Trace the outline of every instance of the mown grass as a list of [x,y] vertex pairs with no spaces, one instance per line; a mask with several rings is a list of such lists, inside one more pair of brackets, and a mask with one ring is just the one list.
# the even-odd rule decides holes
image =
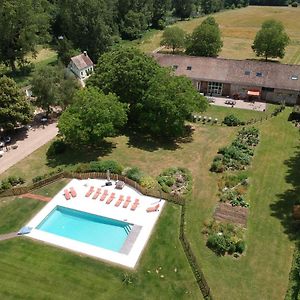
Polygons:
[[278,117],[259,125],[261,132],[261,141],[257,149],[253,164],[249,171],[250,175],[250,183],[249,196],[251,205],[246,237],[247,249],[245,256],[237,260],[230,257],[217,257],[205,246],[205,242],[200,232],[204,221],[210,218],[215,207],[217,190],[216,180],[217,176],[207,172],[212,159],[212,155],[203,159],[198,165],[198,173],[195,178],[195,185],[193,198],[189,203],[187,213],[187,226],[189,238],[193,241],[193,248],[202,264],[206,277],[216,299],[283,299],[286,291],[294,244],[290,237],[288,229],[283,221],[285,217],[290,216],[292,201],[281,196],[292,187],[287,180],[289,170],[285,161],[294,156],[299,144],[299,133],[291,123],[286,121],[291,110],[288,109]]
[[[251,48],[256,33],[260,28],[262,23],[266,20],[272,18],[282,22],[287,32],[291,39],[291,44],[287,47],[285,56],[281,61],[285,63],[298,64],[300,63],[300,54],[299,50],[300,36],[300,32],[298,29],[300,26],[300,20],[299,16],[300,8],[284,7],[268,7],[250,6],[245,8],[225,11],[217,13],[213,15],[220,26],[224,46],[219,56],[224,58],[243,59],[256,58]],[[146,52],[150,52],[159,47],[162,34],[162,30],[155,33],[149,34],[139,43],[139,48]],[[189,33],[204,20],[205,16],[187,21],[181,21],[172,26],[177,26]]]
[[[213,174],[209,172],[210,165],[219,148],[228,145],[234,137],[238,129],[221,126],[203,126],[195,123],[195,130],[190,140],[173,144],[161,143],[157,141],[151,141],[131,135],[108,139],[105,148],[99,158],[108,159],[114,159],[126,166],[138,166],[146,173],[153,176],[157,176],[163,168],[175,166],[189,167],[193,175],[193,195],[188,202],[186,218],[187,235],[203,269],[215,299],[270,299],[279,300],[283,299],[287,286],[294,245],[289,234],[285,219],[289,214],[291,207],[290,198],[284,197],[285,192],[292,188],[291,184],[287,179],[289,168],[285,161],[294,156],[299,144],[299,134],[295,127],[286,120],[292,109],[288,108],[277,117],[256,124],[261,130],[261,142],[257,148],[255,157],[249,171],[251,183],[248,195],[251,204],[250,213],[246,235],[247,249],[243,257],[237,260],[230,257],[218,257],[205,246],[205,241],[201,232],[204,221],[211,217],[218,200],[217,195],[217,183],[219,175]],[[173,223],[172,218],[164,215],[161,219],[160,224],[162,232],[154,233],[151,243],[156,239],[156,247],[150,246],[144,254],[138,273],[143,270],[140,283],[146,293],[140,294],[142,289],[135,289],[136,294],[131,290],[130,296],[143,295],[139,298],[147,298],[146,290],[149,295],[148,300],[156,297],[160,299],[169,299],[186,297],[181,288],[172,294],[164,290],[169,285],[161,285],[155,281],[147,280],[148,274],[157,275],[147,272],[144,262],[150,260],[156,261],[160,254],[166,259],[165,252],[169,255],[170,259],[178,252],[182,251],[179,244],[173,249],[169,242],[172,238],[162,241],[169,232],[172,237],[178,222],[178,214],[175,218],[177,223]],[[12,172],[17,172],[27,165],[28,176],[34,175],[45,170],[49,170],[55,166],[55,161],[47,166],[45,158],[36,158],[36,164],[32,165],[35,161],[34,157],[46,152],[46,148],[42,151],[33,154],[6,172],[6,176]],[[106,268],[113,274],[115,269],[102,264],[96,264],[99,268],[97,278],[88,279],[97,286],[99,279],[104,286],[116,281],[105,276]],[[82,152],[71,158],[58,158],[56,163],[65,162],[66,166],[73,165],[77,161],[82,161],[84,156]],[[39,247],[31,249],[43,256],[40,252],[59,251]],[[184,284],[192,281],[190,272],[185,275],[181,279]],[[12,256],[19,246],[12,243],[8,251]],[[74,295],[78,292],[78,298],[86,292],[87,285],[83,284],[82,291],[74,291]],[[81,282],[81,276],[73,270],[72,275],[77,282]],[[110,295],[106,290],[104,295],[108,300],[116,296],[112,290]],[[44,280],[51,277],[51,273],[44,272]],[[95,154],[88,154],[85,160],[92,159]],[[196,299],[200,296],[193,294],[188,299]],[[61,251],[62,255],[69,257],[67,252]],[[29,266],[20,264],[25,271]],[[154,297],[153,289],[158,292]],[[36,170],[32,171],[29,164]],[[188,265],[184,271],[188,272]],[[67,265],[68,270],[72,267]]]
[[134,272],[112,266],[99,261],[50,246],[22,238],[1,242],[0,251],[0,299],[109,299],[201,299],[201,295],[197,286],[178,239],[179,215],[179,206],[167,205],[163,212],[150,240],[149,245],[142,256],[138,270]]
[[[43,202],[31,199],[24,199],[11,197],[9,198],[1,199],[0,204],[0,234],[16,231],[20,229],[27,221],[29,221],[32,216],[46,204]],[[0,248],[3,246],[1,244]]]

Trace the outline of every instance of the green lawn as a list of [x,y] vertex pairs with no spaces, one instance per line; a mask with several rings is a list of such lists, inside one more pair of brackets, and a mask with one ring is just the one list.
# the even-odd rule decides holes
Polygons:
[[[252,166],[249,171],[251,183],[248,196],[251,204],[249,221],[246,235],[247,245],[246,254],[238,260],[228,257],[218,257],[206,248],[204,239],[201,233],[204,221],[211,217],[217,201],[217,181],[220,176],[209,172],[210,165],[219,148],[230,143],[238,129],[221,126],[204,126],[196,124],[194,133],[190,141],[173,144],[160,144],[156,141],[146,141],[139,137],[126,135],[108,139],[104,147],[83,157],[82,153],[68,153],[47,164],[45,153],[48,145],[40,149],[6,172],[5,176],[22,172],[25,167],[27,176],[35,176],[50,170],[59,165],[72,165],[79,161],[87,161],[97,157],[117,160],[125,166],[138,166],[145,172],[153,176],[158,175],[163,168],[174,166],[182,166],[190,169],[194,178],[192,198],[188,202],[186,218],[188,237],[203,269],[215,299],[235,300],[246,299],[283,299],[287,286],[294,244],[291,240],[286,224],[291,207],[291,199],[283,196],[293,187],[287,176],[290,171],[286,161],[295,156],[299,142],[298,131],[287,120],[292,108],[288,108],[277,117],[257,124],[261,131],[261,141],[256,151]],[[158,231],[153,235],[150,246],[143,255],[142,262],[137,272],[138,288],[126,287],[126,296],[153,299],[155,297],[161,299],[181,299],[185,296],[190,299],[197,299],[196,287],[190,294],[185,294],[185,283],[188,287],[193,280],[189,266],[183,264],[181,282],[176,288],[169,287],[173,283],[164,284],[164,278],[156,281],[152,277],[148,280],[148,268],[153,273],[155,261],[159,259],[158,267],[164,260],[168,261],[168,269],[182,250],[177,238],[179,213],[176,207],[169,205],[159,223]],[[121,283],[116,283],[119,270],[96,262],[97,275],[94,279],[92,270],[89,282],[98,288],[98,281],[104,286],[111,287],[111,281],[118,287]],[[26,242],[30,253],[35,252],[41,265],[46,264],[42,257],[52,257],[52,252],[59,253],[59,262],[64,256],[66,260],[74,261],[73,255],[53,248]],[[83,277],[75,272],[79,265],[73,268],[70,263],[65,266],[68,270],[72,269],[72,277],[82,288],[79,292],[75,287],[72,296],[80,298],[88,292],[88,286],[81,282]],[[21,246],[16,241],[6,242],[7,252],[4,261],[14,256],[18,257]],[[53,279],[50,273],[38,269],[34,275],[44,274],[42,282]],[[104,299],[112,299],[120,292],[118,288],[118,293],[105,291]],[[25,271],[30,268],[26,262],[16,261],[21,269]],[[250,114],[258,112],[246,111],[244,118],[254,118]],[[110,270],[112,279],[107,280],[105,276]],[[174,239],[169,237],[174,237],[176,248],[169,244]],[[55,263],[53,269],[61,276]],[[24,286],[14,292],[23,292]],[[17,275],[8,269],[10,276]],[[55,292],[59,294],[59,284]],[[242,117],[237,110],[237,116]],[[77,258],[81,265],[81,258]],[[91,270],[87,266],[84,270]],[[156,273],[149,274],[155,277]],[[41,293],[45,292],[41,287]]]
[[[298,29],[300,26],[300,17],[299,19],[300,8],[284,7],[270,7],[250,6],[245,8],[225,11],[213,14],[220,26],[224,45],[219,57],[239,59],[256,58],[251,48],[256,33],[260,28],[262,23],[266,20],[272,18],[282,22],[285,27],[287,32],[291,39],[291,44],[287,47],[285,56],[281,61],[285,63],[298,64],[300,63],[300,52],[299,48],[300,40],[300,32]],[[139,43],[139,48],[146,52],[150,52],[159,47],[162,34],[162,31],[149,32]],[[173,26],[177,26],[189,33],[204,20],[204,16],[187,21],[182,21],[178,22]]]
[[[35,213],[41,209],[46,203],[39,201],[31,199],[24,199],[12,197],[8,197],[0,200],[0,234],[17,231],[28,221],[33,217]],[[0,247],[1,248],[2,244]]]
[[[0,299],[7,299],[113,299],[201,299],[201,295],[197,286],[178,239],[179,215],[179,206],[167,205],[164,210],[147,248],[143,254],[137,272],[132,272],[106,264],[99,261],[50,246],[22,238],[1,242],[0,249]],[[132,283],[128,284],[122,282],[126,275],[131,277]]]

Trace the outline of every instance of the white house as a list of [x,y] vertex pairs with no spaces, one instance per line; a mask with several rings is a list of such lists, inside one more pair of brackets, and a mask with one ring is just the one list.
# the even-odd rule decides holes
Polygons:
[[86,51],[83,52],[83,53],[76,56],[72,57],[70,62],[68,66],[68,69],[73,72],[76,76],[77,77],[82,80],[83,79],[87,78],[94,70],[94,65],[92,61],[89,56],[88,56]]

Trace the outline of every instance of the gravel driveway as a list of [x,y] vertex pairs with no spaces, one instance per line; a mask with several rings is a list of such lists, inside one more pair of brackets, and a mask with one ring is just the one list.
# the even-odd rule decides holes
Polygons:
[[[56,122],[43,126],[32,128],[23,133],[18,135],[12,142],[9,146],[8,152],[4,147],[3,149],[5,152],[0,159],[0,174],[2,173],[15,164],[26,157],[56,136],[58,132],[58,128],[56,127],[57,123]],[[18,146],[18,149],[12,149],[13,144]]]

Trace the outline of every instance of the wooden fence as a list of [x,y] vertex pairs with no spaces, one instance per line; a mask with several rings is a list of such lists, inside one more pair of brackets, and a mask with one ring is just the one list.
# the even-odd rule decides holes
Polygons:
[[[136,182],[124,176],[116,174],[110,174],[110,179],[115,180],[121,180],[141,193],[145,195],[158,198],[163,199],[174,204],[181,206],[181,214],[179,235],[179,239],[182,245],[186,256],[194,275],[199,288],[204,298],[208,300],[213,300],[210,289],[199,264],[196,257],[186,236],[185,231],[185,220],[186,202],[184,198],[176,195],[171,195],[166,193],[162,191],[145,189]],[[107,173],[96,172],[82,173],[66,172],[62,172],[27,186],[21,187],[16,187],[5,191],[0,194],[0,197],[20,195],[49,184],[54,182],[60,179],[65,178],[88,179],[88,178],[95,179],[107,179]]]

